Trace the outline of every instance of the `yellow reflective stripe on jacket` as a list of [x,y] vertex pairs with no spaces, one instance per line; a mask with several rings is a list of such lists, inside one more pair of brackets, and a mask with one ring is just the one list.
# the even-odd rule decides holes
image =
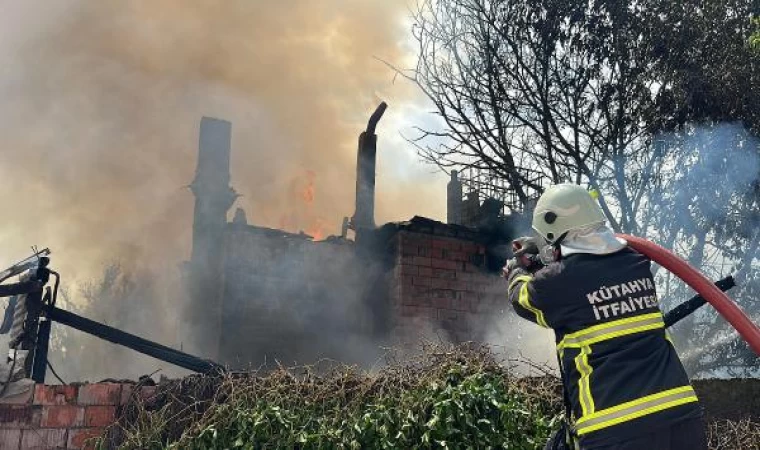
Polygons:
[[592,369],[588,361],[588,356],[591,352],[591,348],[587,346],[583,346],[581,351],[575,359],[576,367],[580,375],[578,383],[579,387],[579,400],[582,410],[582,416],[586,416],[595,412],[595,406],[590,387],[590,377]]
[[580,348],[610,339],[645,331],[657,329],[665,328],[663,317],[661,312],[657,312],[624,319],[621,319],[590,327],[576,332],[565,335],[557,346],[558,350],[562,351],[566,348]]
[[602,429],[680,405],[699,401],[692,387],[690,385],[676,388],[650,395],[609,408],[598,411],[582,417],[575,423],[576,434],[581,435]]
[[528,282],[532,280],[532,277],[528,275],[520,275],[516,277],[515,277],[513,281],[510,284],[508,288],[508,292],[512,290],[516,283],[521,282]]
[[527,282],[531,281],[533,277],[526,275],[519,275],[510,283],[509,290],[510,292],[517,282],[525,282],[520,288],[518,300],[519,305],[532,313],[536,316],[536,321],[541,327],[550,328],[544,318],[543,312],[530,303],[530,295],[529,295]]

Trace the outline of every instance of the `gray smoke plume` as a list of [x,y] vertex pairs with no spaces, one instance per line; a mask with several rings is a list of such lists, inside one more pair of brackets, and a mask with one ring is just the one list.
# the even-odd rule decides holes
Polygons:
[[[735,275],[737,286],[728,293],[751,317],[760,318],[758,263],[760,258],[760,188],[760,141],[739,124],[718,124],[710,126],[691,126],[681,132],[662,135],[658,139],[665,152],[662,196],[650,199],[650,204],[657,212],[653,235],[659,243],[672,242],[672,249],[713,280],[729,275]],[[740,342],[735,340],[736,334],[709,305],[674,328],[676,343],[692,376],[745,376],[760,373],[760,360],[743,350]],[[658,272],[660,296],[666,299],[666,309],[694,294],[681,280],[663,272]]]
[[[142,2],[110,3],[71,0],[57,3],[4,1],[2,5],[0,53],[5,68],[0,77],[0,129],[4,143],[0,156],[0,176],[5,184],[0,200],[13,219],[5,218],[0,236],[1,260],[23,257],[31,244],[45,244],[56,252],[56,262],[69,278],[92,279],[105,262],[117,258],[125,264],[177,261],[187,257],[193,198],[184,187],[192,180],[197,148],[197,123],[204,114],[233,122],[233,182],[252,223],[294,231],[307,230],[324,235],[338,233],[342,217],[352,213],[356,140],[381,93],[392,105],[384,126],[402,126],[394,115],[412,95],[411,86],[393,82],[393,73],[374,57],[397,61],[405,60],[405,3],[375,0],[358,3],[345,0],[294,2]],[[378,221],[409,217],[419,208],[442,215],[444,193],[424,187],[413,198],[406,193],[418,183],[414,174],[392,168],[380,155]],[[382,127],[381,147],[388,150],[397,131]],[[301,195],[308,184],[313,183],[313,203],[306,208]]]
[[[86,281],[101,282],[105,265],[118,260],[123,270],[150,285],[124,296],[131,304],[109,323],[174,346],[180,341],[164,342],[175,328],[174,304],[181,296],[174,282],[159,281],[177,279],[176,266],[189,255],[193,199],[187,188],[195,169],[199,119],[206,114],[233,122],[232,181],[253,224],[324,235],[338,233],[342,217],[353,212],[356,138],[380,97],[393,105],[384,125],[403,126],[392,108],[405,109],[404,102],[415,99],[410,86],[392,83],[393,74],[374,57],[403,62],[406,52],[405,2],[374,0],[355,3],[350,0],[253,2],[236,1],[96,2],[77,0],[58,2],[0,0],[0,56],[5,70],[0,71],[0,134],[4,139],[0,155],[1,203],[6,211],[0,233],[0,260],[9,263],[26,255],[32,243],[53,248],[53,263],[68,284],[72,306],[89,304],[81,290]],[[395,167],[381,154],[378,164],[378,222],[412,216],[415,212],[442,217],[444,191],[425,186],[408,195],[420,182],[419,171]],[[126,356],[109,359],[109,369],[94,375],[131,376],[145,368]],[[394,131],[380,127],[382,151],[399,152],[389,148]],[[93,302],[111,305],[119,296],[101,296]],[[164,318],[166,323],[157,324],[141,315]]]
[[553,331],[542,328],[535,324],[516,316],[512,310],[512,306],[505,301],[504,307],[489,326],[486,336],[486,341],[500,357],[511,363],[519,375],[541,375],[545,371],[557,371],[557,361]]
[[[729,295],[757,321],[760,317],[760,278],[758,270],[760,263],[760,140],[739,124],[717,124],[700,126],[691,125],[680,131],[656,136],[654,141],[662,155],[657,175],[644,197],[641,222],[650,224],[645,237],[670,248],[714,280],[734,274],[738,285]],[[674,328],[676,343],[691,374],[702,376],[745,376],[760,374],[760,361],[750,352],[742,351],[735,334],[709,305]],[[511,345],[504,348],[504,354],[514,358],[518,347],[524,347],[527,358],[555,366],[551,335],[538,328],[519,319],[509,320],[495,320],[488,339],[492,343],[519,342],[517,347]],[[664,271],[657,271],[658,288],[666,311],[695,294],[684,283]],[[531,235],[529,229],[523,229],[523,235]]]

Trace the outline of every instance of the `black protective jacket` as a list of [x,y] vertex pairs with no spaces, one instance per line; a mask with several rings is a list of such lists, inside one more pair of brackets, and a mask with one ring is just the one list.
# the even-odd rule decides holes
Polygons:
[[659,307],[649,259],[629,248],[607,255],[574,254],[549,265],[532,275],[525,271],[509,274],[509,297],[517,314],[542,326],[554,329],[566,387],[572,406],[574,428],[583,446],[610,445],[701,415],[699,404],[688,378],[667,334]]

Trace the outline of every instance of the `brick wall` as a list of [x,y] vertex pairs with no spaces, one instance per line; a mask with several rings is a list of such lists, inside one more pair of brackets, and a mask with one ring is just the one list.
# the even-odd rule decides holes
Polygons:
[[503,307],[505,291],[502,279],[485,271],[485,247],[469,239],[405,230],[401,230],[395,235],[396,262],[391,283],[392,333],[396,341],[407,341],[422,338],[443,338],[454,342],[483,341],[483,333],[494,312]]
[[107,427],[112,424],[119,413],[121,405],[125,404],[133,394],[149,398],[155,391],[155,387],[141,387],[138,393],[131,384],[100,383],[94,384],[55,386],[37,385],[27,393],[11,399],[4,399],[0,407],[0,450],[59,449],[77,449],[94,448],[88,443],[89,439],[102,435]]

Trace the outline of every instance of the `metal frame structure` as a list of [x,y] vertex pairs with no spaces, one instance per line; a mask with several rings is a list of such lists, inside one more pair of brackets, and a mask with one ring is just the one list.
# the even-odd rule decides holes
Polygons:
[[[15,336],[10,345],[15,354],[19,349],[27,352],[24,362],[24,370],[26,375],[37,383],[44,383],[47,368],[50,333],[53,322],[57,322],[94,336],[198,373],[218,372],[225,370],[223,366],[215,362],[188,354],[61,309],[56,306],[56,302],[60,278],[56,272],[49,269],[49,250],[45,249],[44,254],[40,252],[0,273],[0,281],[18,275],[38,282],[42,285],[48,282],[50,275],[55,277],[54,288],[47,287],[44,292],[40,288],[22,294],[8,307],[13,309],[10,327],[4,323],[2,328],[10,328]],[[0,381],[6,385],[11,379]],[[7,312],[6,317],[11,317]]]
[[[534,191],[529,196],[529,205],[523,205],[515,190],[509,182],[505,179],[497,176],[491,171],[471,167],[467,167],[460,174],[460,179],[463,186],[467,189],[463,189],[463,201],[474,194],[478,196],[479,205],[487,199],[494,199],[501,202],[503,206],[502,214],[506,215],[513,212],[522,213],[538,200],[542,192]],[[529,170],[524,170],[526,176],[531,182],[543,187],[545,178],[540,172]]]

